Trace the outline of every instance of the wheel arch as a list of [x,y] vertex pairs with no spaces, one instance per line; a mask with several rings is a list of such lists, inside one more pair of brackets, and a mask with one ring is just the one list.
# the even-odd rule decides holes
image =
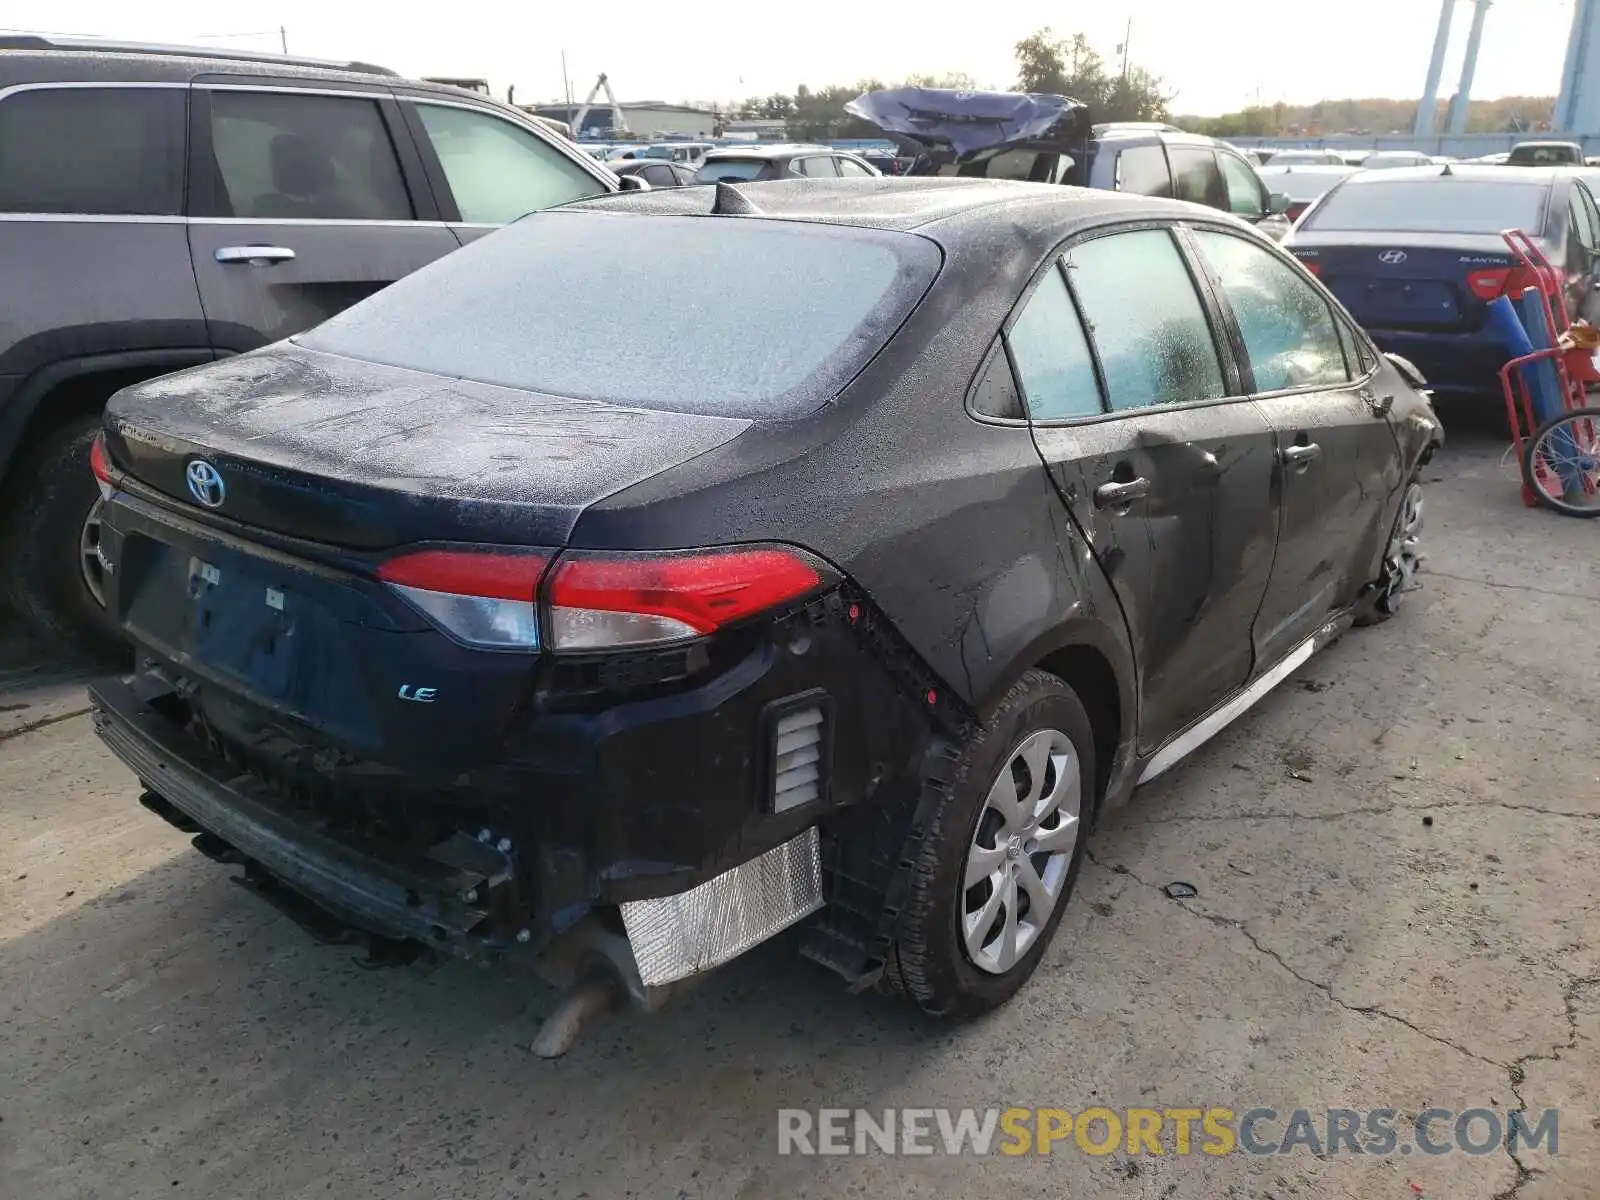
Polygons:
[[74,420],[98,412],[113,393],[123,387],[184,368],[212,361],[215,356],[210,347],[176,347],[168,349],[144,349],[78,356],[54,361],[25,376],[0,408],[0,481],[4,480],[11,468],[24,461],[35,446],[53,431]]
[[1038,669],[1058,677],[1075,691],[1088,713],[1095,740],[1096,774],[1095,800],[1097,807],[1103,805],[1120,780],[1132,755],[1137,726],[1137,692],[1134,660],[1123,633],[1097,621],[1083,618],[1058,627],[1026,648],[998,678],[976,706],[980,717],[987,715],[1027,669]]

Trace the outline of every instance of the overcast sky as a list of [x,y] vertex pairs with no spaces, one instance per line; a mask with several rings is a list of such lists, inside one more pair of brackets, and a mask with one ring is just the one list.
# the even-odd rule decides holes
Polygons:
[[[966,72],[983,85],[1009,87],[1015,82],[1012,46],[1046,23],[1062,34],[1082,30],[1109,60],[1131,15],[1133,60],[1165,78],[1180,112],[1217,113],[1253,103],[1372,96],[1419,96],[1439,12],[1438,0],[1342,0],[1329,4],[1236,0],[1127,0],[1081,5],[1052,0],[1017,0],[986,6],[924,0],[874,4],[836,0],[708,5],[637,0],[566,4],[461,2],[426,6],[437,18],[407,17],[424,7],[301,0],[237,7],[196,0],[150,0],[138,5],[102,0],[8,0],[0,9],[0,28],[276,50],[282,24],[291,54],[378,62],[410,75],[488,76],[500,96],[514,82],[519,102],[557,98],[562,94],[561,52],[565,49],[572,88],[580,99],[602,70],[609,74],[619,99],[730,101],[756,94],[921,72]],[[1574,0],[1500,0],[1490,11],[1473,95],[1555,94]],[[1462,2],[1442,95],[1453,91],[1473,6]]]

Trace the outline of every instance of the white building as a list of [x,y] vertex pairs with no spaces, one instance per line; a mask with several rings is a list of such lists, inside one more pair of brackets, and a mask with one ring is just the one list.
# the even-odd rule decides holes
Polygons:
[[[716,135],[718,122],[716,113],[708,108],[655,101],[619,103],[631,133],[640,138],[655,137],[707,139]],[[584,119],[585,131],[573,130],[576,134],[605,132],[612,123],[611,107],[603,101],[596,101]],[[572,124],[581,108],[581,104],[550,103],[530,106],[536,115]]]

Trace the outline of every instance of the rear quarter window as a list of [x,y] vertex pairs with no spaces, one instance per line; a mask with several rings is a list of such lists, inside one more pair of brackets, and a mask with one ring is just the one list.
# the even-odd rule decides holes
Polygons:
[[910,314],[938,273],[942,254],[931,241],[913,234],[773,220],[559,211],[532,215],[416,272],[297,339],[308,347],[359,359],[548,394],[644,408],[752,418],[803,416],[833,399]]

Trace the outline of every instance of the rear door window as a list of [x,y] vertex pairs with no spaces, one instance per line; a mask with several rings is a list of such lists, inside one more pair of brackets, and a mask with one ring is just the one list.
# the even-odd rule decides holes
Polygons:
[[707,162],[698,169],[695,180],[700,183],[707,183],[723,181],[732,182],[752,181],[761,178],[768,165],[766,160],[746,159],[715,159]]
[[390,137],[376,101],[307,93],[218,90],[210,94],[212,148],[217,172],[217,215],[259,219],[407,220],[415,216]]
[[183,208],[186,88],[43,88],[20,91],[0,101],[0,212],[45,213],[99,215],[179,215]]
[[1034,420],[1056,420],[1100,414],[1103,408],[1092,357],[1077,311],[1059,265],[1051,266],[1006,334],[1028,417]]
[[838,178],[839,172],[835,160],[832,156],[821,155],[793,160],[792,165],[797,173],[813,178]]
[[1220,360],[1206,313],[1188,268],[1168,229],[1149,229],[1100,237],[1074,247],[1067,256],[1070,280],[1080,302],[1103,369],[1110,407],[1118,410],[1217,398],[1226,394]]
[[1343,386],[1351,376],[1332,309],[1313,285],[1271,252],[1238,236],[1198,229],[1194,240],[1217,278],[1239,326],[1253,373],[1255,391],[1262,392],[1319,386]]
[[1179,199],[1216,208],[1227,208],[1227,195],[1214,152],[1208,148],[1181,146],[1168,146],[1167,151],[1174,180],[1174,195]]
[[872,171],[860,163],[848,158],[838,158],[837,163],[839,173],[845,177],[868,177],[872,176]]
[[1116,177],[1118,190],[1132,194],[1157,197],[1170,197],[1173,193],[1165,152],[1159,144],[1126,148],[1117,157]]
[[416,110],[440,163],[463,222],[475,224],[505,224],[529,213],[598,194],[606,190],[597,178],[534,132],[485,111],[419,102]]
[[1247,218],[1258,218],[1266,215],[1268,207],[1268,198],[1262,181],[1244,160],[1224,151],[1218,151],[1217,156],[1226,192],[1226,211]]

